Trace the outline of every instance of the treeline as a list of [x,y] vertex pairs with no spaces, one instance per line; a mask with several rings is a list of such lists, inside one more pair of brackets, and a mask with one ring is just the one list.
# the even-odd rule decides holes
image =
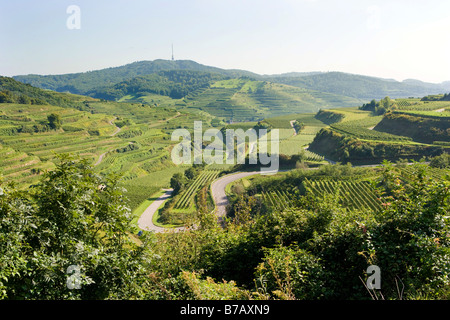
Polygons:
[[111,86],[90,90],[87,94],[92,97],[109,100],[115,100],[127,95],[132,95],[137,97],[152,94],[156,94],[170,97],[174,99],[181,99],[190,93],[199,89],[209,87],[212,82],[226,78],[219,74],[205,72],[185,70],[170,70],[168,71],[163,71],[153,74],[141,76],[126,80]]
[[298,87],[336,94],[344,96],[356,98],[365,101],[369,101],[374,98],[380,99],[388,95],[394,98],[416,96],[423,96],[432,93],[444,92],[448,90],[446,87],[438,84],[430,86],[417,83],[399,82],[361,75],[351,74],[340,72],[324,72],[322,73],[284,76],[274,77],[268,76],[266,79],[273,82],[276,82]]

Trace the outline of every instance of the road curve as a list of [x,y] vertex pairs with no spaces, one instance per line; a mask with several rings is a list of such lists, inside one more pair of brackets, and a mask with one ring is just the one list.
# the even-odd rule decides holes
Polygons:
[[176,228],[167,228],[161,227],[154,225],[153,220],[153,216],[158,209],[166,200],[170,198],[173,192],[173,189],[163,189],[165,193],[152,202],[145,210],[139,218],[138,223],[139,228],[143,230],[157,232],[164,232],[168,230],[180,230],[184,227]]
[[229,202],[227,197],[225,191],[226,186],[230,183],[237,180],[248,176],[263,173],[260,171],[253,171],[251,172],[242,172],[230,174],[222,177],[214,181],[211,185],[211,191],[216,208],[216,214],[219,218],[219,219],[223,218],[226,214],[226,207]]

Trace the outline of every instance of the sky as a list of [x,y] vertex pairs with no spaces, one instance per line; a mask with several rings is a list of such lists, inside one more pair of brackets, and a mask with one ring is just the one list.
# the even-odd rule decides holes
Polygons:
[[118,66],[141,60],[170,59],[173,43],[175,60],[193,60],[199,63],[226,69],[242,69],[261,74],[276,74],[288,72],[339,71],[398,80],[413,79],[436,83],[450,80],[450,1],[444,0],[205,0],[0,0],[0,75],[9,76],[25,74],[57,74],[83,72]]

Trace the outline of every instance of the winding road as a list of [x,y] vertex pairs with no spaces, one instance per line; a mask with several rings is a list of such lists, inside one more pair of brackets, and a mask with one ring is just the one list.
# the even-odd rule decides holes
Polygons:
[[214,201],[216,205],[216,214],[219,219],[222,219],[226,214],[226,208],[229,203],[225,190],[227,185],[239,179],[249,176],[262,173],[259,171],[253,171],[251,172],[242,172],[230,174],[222,177],[214,181],[211,185],[211,191]]
[[[225,189],[228,184],[244,177],[263,173],[260,171],[255,171],[251,172],[242,172],[230,174],[222,177],[214,181],[211,185],[211,190],[216,207],[216,215],[220,222],[226,214],[226,207],[229,202],[225,192]],[[184,230],[184,227],[172,228],[165,228],[154,225],[153,220],[153,216],[158,209],[166,200],[170,198],[173,192],[173,189],[164,189],[165,193],[159,197],[148,206],[138,220],[138,225],[140,229],[148,231],[159,232],[164,232],[171,230],[179,231]]]
[[[218,219],[218,222],[221,223],[226,215],[227,211],[226,211],[229,201],[225,191],[227,185],[239,179],[253,175],[260,174],[268,174],[268,172],[262,171],[252,171],[248,172],[239,172],[230,174],[219,178],[212,182],[211,187],[211,192],[216,208],[215,213]],[[158,209],[171,195],[173,190],[171,189],[163,189],[167,191],[152,203],[144,212],[138,220],[138,226],[144,230],[158,232],[164,232],[168,230],[182,231],[185,227],[171,228],[166,228],[157,226],[153,224],[152,219],[154,214]],[[372,165],[360,165],[357,167],[372,167],[379,166],[379,164]],[[306,170],[314,170],[319,168],[313,167]],[[289,170],[281,170],[277,172],[284,172]]]
[[175,230],[177,231],[185,229],[183,227],[175,228],[167,228],[156,226],[153,222],[153,217],[156,212],[162,205],[166,200],[170,198],[173,192],[173,189],[163,189],[165,193],[152,202],[145,210],[142,214],[138,220],[138,225],[140,229],[148,231],[159,232],[164,232],[168,230]]

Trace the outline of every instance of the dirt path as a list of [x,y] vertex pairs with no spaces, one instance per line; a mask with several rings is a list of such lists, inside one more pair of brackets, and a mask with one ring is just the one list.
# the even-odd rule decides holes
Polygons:
[[[103,160],[103,159],[107,153],[114,149],[112,149],[100,155],[97,161],[94,165],[95,166],[99,165]],[[121,130],[121,128],[116,126],[116,130],[109,136],[114,136],[120,132]],[[116,125],[112,122],[118,118],[116,117],[108,122],[110,123],[108,124],[112,124],[110,125],[114,126]]]
[[296,136],[297,134],[297,132],[294,126],[294,122],[297,120],[291,120],[290,123],[291,127],[293,128],[294,134],[292,135]]
[[122,128],[118,127],[117,126],[112,122],[118,118],[116,116],[114,119],[109,121],[109,122],[112,126],[116,126],[116,129],[116,131],[115,132],[111,134],[111,136],[115,136],[117,134],[122,130],[120,129]]
[[102,161],[104,157],[104,156],[110,151],[106,152],[100,155],[97,161],[94,165],[95,166],[99,165]]
[[178,113],[174,116],[165,120],[160,120],[157,122],[149,125],[150,128],[159,126],[160,125],[166,122],[174,119],[182,115],[181,114],[178,110],[177,112]]

